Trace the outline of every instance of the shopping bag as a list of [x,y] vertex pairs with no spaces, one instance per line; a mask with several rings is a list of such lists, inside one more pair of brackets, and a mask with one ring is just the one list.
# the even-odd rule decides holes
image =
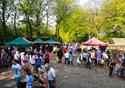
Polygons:
[[58,63],[59,59],[58,56],[56,56],[56,60]]

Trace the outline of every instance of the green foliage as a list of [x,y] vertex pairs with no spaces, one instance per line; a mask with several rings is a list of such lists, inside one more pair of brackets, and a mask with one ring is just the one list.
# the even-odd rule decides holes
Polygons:
[[[96,7],[96,5],[91,8],[80,8],[76,2],[78,0],[17,0],[3,0],[5,5],[5,9],[2,9],[2,2],[0,5],[0,38],[1,36],[3,41],[5,39],[3,38],[6,34],[8,39],[15,38],[10,36],[15,36],[17,31],[18,36],[35,37],[47,36],[50,37],[54,38],[58,37],[60,41],[67,42],[81,42],[87,40],[92,37],[94,36],[102,40],[107,41],[111,37],[125,37],[125,4],[124,0],[102,0],[102,4]],[[3,22],[3,19],[2,12],[4,12],[5,22]],[[5,26],[7,30],[7,35],[6,33],[3,26]],[[50,21],[49,17],[53,19],[51,20],[56,22],[48,22]],[[52,25],[51,23],[56,23],[56,25]],[[97,0],[93,0],[89,2],[93,2]],[[16,24],[14,24],[14,20],[15,20],[16,20]],[[14,19],[15,15],[16,12],[16,18]],[[5,25],[2,24],[5,23]]]
[[[62,34],[62,38],[67,42],[67,41],[80,42],[85,40],[94,36],[97,37],[102,40],[107,41],[111,37],[125,37],[125,11],[124,6],[125,8],[125,4],[124,0],[111,0],[109,1],[105,1],[100,8],[95,8],[85,10],[85,9],[76,8],[76,10],[73,10],[71,15],[65,20],[67,21],[62,22],[61,26],[61,30],[63,30]],[[95,9],[95,11],[93,10]]]
[[125,37],[125,11],[124,6],[125,8],[125,4],[124,0],[111,0],[107,2],[106,2],[103,7],[101,14],[104,18],[103,23],[104,24],[103,27],[104,30],[103,30],[106,34],[108,37]]

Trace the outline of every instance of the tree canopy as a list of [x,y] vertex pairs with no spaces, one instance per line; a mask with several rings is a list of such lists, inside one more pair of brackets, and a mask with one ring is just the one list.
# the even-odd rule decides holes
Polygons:
[[0,40],[5,42],[15,38],[19,36],[23,36],[31,38],[31,39],[35,37],[41,37],[45,36],[49,37],[56,38],[59,40],[63,40],[63,42],[81,42],[86,40],[94,36],[100,39],[102,39],[106,41],[110,38],[113,37],[125,37],[125,8],[124,10],[125,4],[124,0],[101,0],[99,3],[99,0],[89,0],[89,1],[85,6],[81,6],[78,4],[78,0],[1,0],[0,3]]

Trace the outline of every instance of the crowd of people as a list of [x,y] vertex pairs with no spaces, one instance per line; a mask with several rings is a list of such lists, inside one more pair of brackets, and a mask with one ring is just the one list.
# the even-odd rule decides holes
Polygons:
[[56,73],[55,69],[51,66],[50,65],[50,59],[52,54],[55,54],[56,58],[56,60],[59,64],[64,62],[64,64],[74,66],[75,64],[78,68],[82,68],[84,65],[86,69],[91,69],[95,66],[105,68],[109,68],[109,76],[112,77],[113,71],[115,71],[119,77],[123,78],[124,74],[125,66],[125,55],[122,53],[117,54],[117,56],[115,59],[109,49],[103,50],[102,51],[99,47],[98,49],[92,47],[88,47],[81,49],[79,45],[71,45],[66,44],[64,45],[60,45],[56,46],[50,45],[42,45],[40,46],[20,48],[14,47],[3,49],[1,50],[0,55],[1,53],[0,64],[4,64],[4,65],[9,67],[12,66],[11,69],[13,71],[11,71],[9,79],[13,78],[12,77],[12,73],[14,75],[16,84],[17,84],[17,88],[32,88],[32,87],[35,81],[36,82],[40,83],[41,88],[56,88]]
[[[58,63],[61,63],[62,61],[61,62],[63,55],[65,60],[64,59],[64,63],[68,65],[72,65],[74,64],[78,66],[79,67],[83,66],[83,65],[88,69],[90,69],[95,66],[105,68],[109,68],[109,76],[112,77],[113,71],[121,78],[123,78],[125,69],[125,55],[122,51],[122,53],[116,53],[116,57],[114,57],[114,56],[109,49],[105,49],[103,50],[99,48],[87,47],[82,49],[78,46],[68,45],[64,45],[62,48],[62,52],[61,50],[57,51],[57,59]],[[114,49],[112,52],[115,51]],[[64,51],[64,55],[63,54]]]
[[1,58],[0,60],[1,64],[6,65],[8,67],[12,66],[11,68],[11,72],[9,78],[10,79],[14,76],[17,87],[18,88],[31,88],[33,87],[35,83],[39,83],[40,88],[55,88],[56,86],[56,73],[55,69],[51,66],[50,65],[50,61],[52,49],[53,47],[50,45],[43,45],[45,46],[33,47],[29,47],[21,48],[13,47],[1,50]]

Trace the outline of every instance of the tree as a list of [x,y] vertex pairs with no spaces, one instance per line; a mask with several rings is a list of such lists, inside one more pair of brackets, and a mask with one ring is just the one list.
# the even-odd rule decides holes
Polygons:
[[60,28],[61,22],[65,21],[66,20],[68,16],[70,16],[71,13],[73,8],[74,8],[74,3],[73,5],[74,1],[75,0],[56,0],[55,10],[56,22],[56,29],[55,34],[57,37],[58,38],[60,34]]
[[102,39],[106,39],[106,40],[110,37],[125,37],[125,8],[124,10],[125,5],[124,0],[89,0],[89,1],[86,8],[83,8],[79,7],[75,0],[1,0],[0,3],[0,35],[1,39],[6,41],[10,39],[14,37],[21,36],[25,36],[30,38],[35,37],[48,36],[55,37],[66,42],[80,42],[88,39],[94,36]]
[[[38,37],[39,37],[41,32],[41,31],[48,30],[49,21],[50,21],[49,17],[50,17],[52,11],[51,10],[50,5],[52,1],[53,0],[36,0],[36,3],[34,5],[35,10],[34,13],[35,20],[35,24],[34,28],[36,29],[37,33],[36,32],[37,36]],[[47,22],[44,22],[45,21]]]
[[[33,7],[32,6],[35,0],[19,0],[20,8],[20,9],[25,16],[25,20],[27,23],[27,35],[29,32],[29,37],[32,39],[33,32],[31,31],[33,31],[32,24],[31,25],[32,20],[30,18],[31,14],[32,16],[33,11]],[[28,31],[28,29],[29,29],[29,30]]]
[[84,40],[85,39],[86,40],[87,39],[88,31],[88,25],[87,16],[87,12],[85,10],[78,8],[74,10],[73,10],[71,15],[70,13],[70,15],[66,20],[61,23],[61,28],[62,32],[61,30],[61,36],[64,41],[69,42],[79,42]]
[[[25,15],[23,15],[24,17],[24,21],[25,21],[27,25],[27,29],[30,29],[26,31],[28,32],[26,33],[30,33],[29,36],[30,37],[32,38],[33,35],[37,35],[37,37],[39,37],[41,33],[41,31],[45,30],[43,29],[48,29],[49,16],[49,12],[48,9],[49,11],[49,6],[51,2],[51,0],[20,0],[19,5],[20,3],[20,8],[19,10],[23,12],[21,13]],[[48,19],[45,19],[46,18]]]
[[16,27],[17,23],[16,21],[17,19],[17,10],[16,1],[15,0],[11,0],[12,8],[11,10],[13,10],[13,27],[15,32],[15,36],[16,38],[18,34],[16,33],[18,33],[17,30],[17,25]]
[[2,39],[2,41],[6,40],[7,41],[10,37],[13,32],[9,32],[12,30],[10,29],[14,29],[9,27],[11,27],[9,23],[10,23],[11,16],[12,12],[12,6],[10,5],[12,5],[10,0],[1,0],[0,3],[0,17],[2,26],[1,24],[2,28],[0,29],[2,30],[1,33],[1,35],[0,35]]
[[0,0],[1,10],[1,18],[2,24],[2,28],[4,35],[8,33],[7,30],[6,23],[9,18],[10,14],[6,11],[9,10],[7,8],[8,2],[6,0],[2,0],[1,2]]
[[125,37],[125,8],[124,10],[125,5],[124,0],[112,0],[105,2],[105,4],[103,6],[103,8],[101,14],[104,18],[103,23],[104,24],[103,29],[105,30],[103,30],[108,37]]

